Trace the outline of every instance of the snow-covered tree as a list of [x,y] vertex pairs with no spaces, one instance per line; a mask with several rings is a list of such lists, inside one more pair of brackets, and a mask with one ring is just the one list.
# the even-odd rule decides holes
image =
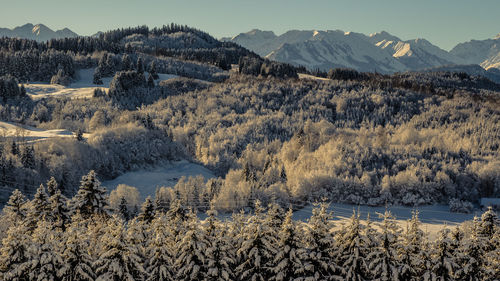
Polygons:
[[118,208],[118,212],[125,221],[128,221],[130,218],[130,214],[127,206],[128,204],[125,198],[126,197],[121,197],[120,204],[119,202]]
[[206,274],[205,280],[210,281],[225,281],[234,280],[233,268],[236,263],[234,250],[229,240],[231,237],[228,232],[228,231],[221,227],[220,222],[217,218],[217,212],[211,208],[207,213],[208,216],[206,220],[205,234],[206,244],[206,254],[205,261],[207,273]]
[[86,281],[91,281],[95,280],[95,276],[93,268],[93,260],[89,253],[89,248],[91,245],[87,235],[86,222],[81,218],[74,216],[71,223],[64,234],[63,239],[64,243],[61,256],[64,261],[63,265],[59,271],[59,275],[62,281],[75,281],[79,280]]
[[385,211],[385,213],[379,215],[384,220],[378,225],[381,231],[378,235],[377,240],[377,247],[369,254],[368,259],[370,259],[369,267],[373,276],[378,280],[384,281],[393,280],[399,280],[399,270],[400,264],[397,252],[398,250],[399,243],[398,239],[400,234],[400,229],[391,213],[389,211]]
[[40,185],[33,199],[30,201],[25,222],[28,227],[29,231],[33,231],[37,227],[37,223],[42,220],[50,219],[51,209],[50,205],[48,196],[45,191],[45,187],[42,185]]
[[346,226],[341,230],[337,236],[337,244],[336,254],[337,258],[336,262],[341,269],[341,276],[343,280],[358,281],[369,279],[369,271],[366,259],[369,241],[367,239],[363,234],[364,228],[360,221],[360,214],[355,212],[354,212]]
[[73,198],[71,202],[73,211],[81,214],[83,218],[88,218],[94,214],[99,215],[108,215],[108,206],[106,190],[102,187],[94,171],[90,171],[87,175],[82,177],[81,183],[79,189],[77,193]]
[[177,272],[175,278],[177,280],[188,281],[205,280],[207,271],[205,267],[206,261],[206,249],[207,251],[206,239],[203,232],[200,228],[196,215],[192,210],[187,215],[185,230],[180,241],[176,244],[178,255],[175,260],[174,267]]
[[425,244],[425,235],[421,228],[421,223],[418,216],[418,211],[414,211],[411,218],[407,223],[406,229],[402,236],[401,244],[399,250],[399,255],[401,262],[399,273],[399,277],[404,280],[418,280],[422,279],[426,280],[430,280],[430,272],[427,267],[428,265],[428,257],[426,251],[428,247]]
[[11,195],[6,205],[3,210],[4,213],[8,221],[12,224],[25,220],[27,209],[26,211],[27,206],[26,205],[27,201],[25,196],[16,188]]
[[235,270],[239,280],[263,281],[268,279],[272,273],[268,268],[269,264],[273,257],[273,249],[276,241],[270,240],[267,229],[265,229],[263,209],[259,200],[255,202],[254,214],[249,218],[242,235],[242,243],[237,252],[239,263]]
[[277,243],[274,258],[271,263],[271,267],[272,275],[270,280],[284,281],[287,280],[304,280],[311,272],[306,272],[312,270],[312,265],[307,262],[307,252],[304,246],[302,238],[296,224],[292,218],[293,213],[292,209],[289,209],[285,217],[280,230],[279,230]]
[[455,263],[455,259],[453,256],[452,242],[449,236],[450,230],[447,228],[443,228],[439,233],[439,238],[435,241],[431,257],[432,259],[432,279],[442,281],[450,280],[454,280],[455,272],[457,266]]
[[139,73],[144,73],[144,65],[143,61],[141,57],[138,57],[136,65],[137,71]]
[[59,190],[57,182],[55,178],[53,177],[51,177],[47,182],[46,184],[47,188],[46,186],[47,193],[49,197],[53,196],[56,192],[58,190]]
[[307,227],[305,231],[305,240],[309,254],[308,261],[312,266],[310,271],[312,275],[305,277],[309,280],[330,280],[339,274],[340,270],[335,263],[336,258],[334,255],[336,247],[335,243],[334,234],[332,231],[333,227],[332,221],[333,217],[332,213],[327,211],[329,204],[325,203],[321,203],[318,207],[313,208],[311,217],[309,218]]
[[173,270],[174,260],[171,250],[175,245],[175,241],[170,240],[170,233],[168,221],[165,215],[161,214],[162,215],[157,215],[150,225],[150,229],[151,237],[148,241],[146,251],[148,259],[145,266],[148,278],[147,281],[161,281],[174,280],[175,271]]
[[126,243],[124,224],[122,220],[119,217],[113,216],[107,220],[107,224],[105,228],[105,232],[102,238],[102,242],[103,246],[101,250],[102,251],[98,258],[94,263],[94,267],[96,272],[97,280],[101,281],[110,280],[122,280],[127,281],[142,280],[142,276],[144,276],[145,272],[140,262],[140,259],[135,251],[136,248]]
[[152,201],[150,196],[148,196],[145,200],[141,207],[141,211],[138,216],[138,220],[142,221],[145,223],[149,224],[154,218],[155,214],[154,205]]
[[45,220],[40,220],[32,236],[32,241],[28,250],[28,257],[30,261],[29,272],[28,276],[30,280],[43,280],[52,281],[59,280],[59,270],[63,264],[60,251],[61,249],[61,232],[54,231],[52,223]]
[[23,224],[18,223],[10,227],[7,232],[7,237],[3,239],[0,251],[0,271],[3,275],[3,280],[8,281],[21,281],[28,280],[28,278],[30,263],[28,251],[30,242],[30,238],[28,234],[28,228]]
[[70,222],[70,212],[68,206],[67,207],[68,199],[63,195],[62,195],[61,191],[57,189],[53,195],[49,198],[49,202],[51,210],[49,217],[55,227],[65,232],[66,227]]

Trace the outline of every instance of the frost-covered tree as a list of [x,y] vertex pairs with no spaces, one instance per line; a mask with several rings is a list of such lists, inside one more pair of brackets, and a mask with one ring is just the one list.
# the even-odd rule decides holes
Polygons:
[[377,247],[369,254],[368,258],[370,261],[369,267],[373,276],[378,280],[384,281],[393,280],[398,280],[400,263],[397,252],[398,251],[399,243],[398,239],[400,234],[400,229],[391,213],[389,211],[385,211],[385,213],[379,215],[384,220],[378,225],[381,230],[377,237]]
[[304,248],[303,240],[296,224],[292,218],[293,213],[292,209],[289,209],[285,217],[278,234],[278,239],[274,257],[271,263],[271,267],[272,275],[270,280],[276,280],[280,281],[291,280],[303,280],[312,272],[306,272],[312,270],[312,265],[307,262],[307,252],[305,246]]
[[64,262],[59,271],[61,280],[64,281],[75,281],[79,280],[86,281],[91,281],[95,280],[95,276],[93,268],[93,261],[88,249],[91,245],[87,235],[86,222],[80,217],[76,217],[74,216],[71,224],[63,235],[64,242],[61,256]]
[[144,73],[144,66],[143,59],[140,57],[138,57],[136,65],[137,72],[140,73]]
[[8,221],[12,224],[25,220],[27,209],[26,211],[27,206],[26,205],[27,201],[25,196],[16,188],[11,195],[6,205],[3,210],[4,213]]
[[95,69],[93,75],[93,84],[97,85],[101,85],[103,84],[102,77],[101,69],[99,67]]
[[337,244],[336,254],[337,258],[336,262],[341,269],[341,277],[345,280],[355,281],[368,280],[370,275],[367,262],[366,261],[366,256],[368,253],[368,246],[369,242],[363,234],[364,228],[360,221],[360,214],[355,212],[354,212],[349,221],[336,237]]
[[3,280],[8,281],[20,281],[29,280],[28,278],[30,263],[28,251],[31,237],[28,234],[28,228],[23,224],[15,224],[10,227],[7,232],[7,237],[2,240],[2,246],[0,250],[0,271],[3,275]]
[[206,226],[204,230],[205,232],[206,246],[206,254],[205,258],[206,270],[207,270],[205,280],[212,281],[227,281],[235,279],[233,269],[236,262],[234,249],[229,240],[231,237],[218,220],[216,211],[211,208],[207,213]]
[[457,264],[455,264],[455,259],[453,256],[452,242],[449,236],[450,232],[448,228],[443,228],[439,233],[439,238],[435,241],[431,257],[432,259],[432,276],[433,280],[445,281],[448,280],[454,280],[455,272],[457,268]]
[[333,217],[332,213],[327,211],[329,204],[325,203],[321,203],[312,210],[312,215],[309,219],[305,233],[305,240],[309,254],[308,261],[311,265],[311,275],[306,277],[309,280],[331,280],[339,274],[340,270],[335,263],[336,258],[334,255],[336,247],[333,230],[333,225],[332,221]]
[[130,218],[130,214],[127,206],[128,204],[125,198],[126,197],[121,197],[120,204],[119,202],[118,208],[118,212],[125,221],[128,221]]
[[46,186],[46,190],[49,197],[53,196],[57,191],[58,190],[59,190],[57,181],[56,180],[54,177],[52,177],[47,181]]
[[60,190],[56,190],[54,194],[49,197],[49,203],[51,211],[49,215],[49,220],[53,223],[55,227],[65,232],[66,227],[70,222],[70,211],[68,207],[68,199],[63,195]]
[[42,220],[46,220],[50,218],[51,211],[51,207],[50,205],[48,196],[45,191],[45,188],[42,183],[39,187],[33,199],[30,201],[25,222],[31,232],[36,228],[38,222]]
[[94,267],[96,272],[97,280],[124,280],[126,281],[141,280],[145,273],[144,269],[140,262],[140,259],[135,251],[137,249],[132,245],[128,245],[125,238],[124,222],[118,217],[112,215],[107,221],[104,234],[102,238],[102,252],[94,263]]
[[459,268],[454,276],[460,280],[468,280],[472,281],[477,280],[483,280],[489,274],[486,272],[485,253],[486,255],[489,240],[482,235],[481,221],[477,217],[474,218],[470,232],[463,240],[457,252],[459,264]]
[[156,60],[154,60],[150,63],[148,72],[153,76],[153,79],[159,79],[159,77],[157,71],[157,65]]
[[126,54],[125,53],[122,57],[121,66],[121,70],[123,71],[127,71],[132,70],[132,63],[130,57]]
[[82,177],[79,189],[77,193],[72,200],[71,205],[73,212],[79,212],[84,218],[88,218],[93,215],[108,215],[108,206],[106,190],[102,187],[99,181],[96,176],[95,172],[92,169],[87,175]]
[[147,276],[147,281],[161,281],[174,280],[175,272],[173,269],[174,259],[172,252],[172,248],[175,247],[175,241],[171,240],[169,225],[166,217],[163,213],[162,215],[157,215],[150,225],[150,230],[151,236],[148,242],[146,250],[146,255],[148,258],[145,265]]
[[176,246],[178,254],[174,263],[174,267],[177,272],[174,279],[184,281],[205,280],[207,271],[205,267],[206,263],[206,251],[207,249],[205,233],[200,229],[196,214],[191,210],[187,215],[187,219],[185,222],[186,226],[182,237],[178,242]]
[[147,196],[145,200],[141,207],[141,212],[139,213],[137,218],[141,221],[148,224],[154,219],[155,214],[154,205],[152,201],[150,196]]
[[239,263],[235,270],[239,280],[263,281],[268,279],[272,274],[268,267],[273,257],[273,251],[276,241],[271,240],[267,234],[268,232],[264,223],[264,218],[263,209],[259,200],[255,202],[254,214],[249,218],[245,227],[242,233],[242,242],[237,252]]
[[54,281],[59,280],[59,270],[63,264],[60,251],[61,249],[61,233],[54,230],[51,222],[44,220],[40,220],[32,236],[32,241],[28,250],[28,257],[30,261],[29,273],[28,275],[30,280],[41,280]]
[[399,250],[399,255],[401,262],[399,270],[399,278],[406,280],[419,280],[422,278],[425,280],[430,280],[429,271],[427,267],[428,258],[425,252],[427,248],[425,244],[425,235],[421,228],[421,223],[418,216],[418,211],[414,211],[411,219],[407,221],[406,229],[402,236],[401,244]]

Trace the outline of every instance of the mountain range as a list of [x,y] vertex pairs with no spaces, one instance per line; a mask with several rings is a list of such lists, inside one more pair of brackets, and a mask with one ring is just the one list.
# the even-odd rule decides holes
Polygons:
[[0,37],[14,37],[21,38],[30,39],[38,41],[46,41],[52,39],[56,39],[72,37],[76,37],[79,35],[67,28],[60,30],[54,31],[48,27],[42,24],[33,25],[29,23],[24,25],[16,27],[12,29],[4,28],[0,28]]
[[330,68],[345,67],[363,71],[387,73],[406,71],[425,70],[454,65],[479,65],[486,70],[493,68],[500,69],[500,34],[493,39],[481,40],[474,40],[459,44],[450,51],[444,50],[424,39],[403,40],[384,31],[368,35],[359,33],[336,30],[321,31],[317,30],[292,30],[278,36],[271,31],[263,31],[256,29],[230,38],[225,38],[221,40],[234,42],[247,48],[266,58],[296,65],[302,65],[310,69],[330,70]]

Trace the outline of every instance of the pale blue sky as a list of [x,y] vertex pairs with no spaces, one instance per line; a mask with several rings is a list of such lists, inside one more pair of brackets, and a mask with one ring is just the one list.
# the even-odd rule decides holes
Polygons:
[[367,34],[385,30],[403,39],[424,38],[441,47],[448,50],[458,43],[470,40],[491,38],[500,32],[500,0],[331,0],[196,0],[16,0],[0,0],[0,27],[12,28],[27,23],[42,23],[53,29],[67,27],[81,35],[86,35],[119,27],[135,26],[145,24],[152,27],[172,22],[190,25],[208,32],[215,37],[231,36],[257,28],[265,30],[272,30],[279,34],[291,29],[337,29],[360,32]]

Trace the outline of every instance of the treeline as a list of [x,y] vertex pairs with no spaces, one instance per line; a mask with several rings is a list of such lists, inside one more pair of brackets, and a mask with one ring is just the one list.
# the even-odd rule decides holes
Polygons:
[[27,200],[21,192],[14,191],[0,218],[5,229],[0,235],[3,239],[0,251],[0,277],[5,280],[223,280],[497,280],[500,276],[500,224],[496,214],[490,209],[479,218],[451,229],[445,226],[433,240],[424,230],[416,211],[403,228],[388,211],[380,215],[380,222],[362,221],[359,213],[354,212],[350,219],[343,221],[334,220],[325,202],[316,206],[306,223],[294,221],[292,210],[286,212],[276,204],[271,203],[265,209],[257,199],[253,214],[235,213],[230,220],[221,220],[212,208],[207,212],[205,220],[201,221],[191,209],[183,207],[176,199],[167,206],[159,206],[147,198],[136,217],[127,214],[124,200],[114,209],[110,208],[106,192],[92,173],[83,177],[77,194],[71,200],[64,197],[58,189],[56,180],[51,179],[46,186],[40,186],[32,200]]
[[26,91],[23,85],[19,87],[17,79],[12,76],[8,75],[4,76],[0,76],[0,98],[4,103],[8,101],[9,100],[21,98],[26,97]]

